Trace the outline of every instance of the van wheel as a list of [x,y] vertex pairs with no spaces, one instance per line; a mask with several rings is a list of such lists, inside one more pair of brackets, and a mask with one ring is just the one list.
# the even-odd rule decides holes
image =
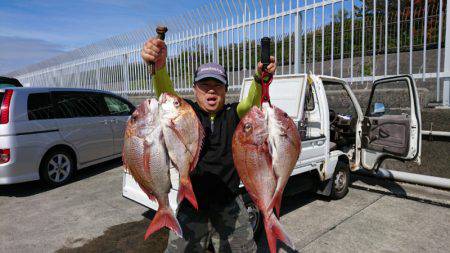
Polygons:
[[43,181],[47,184],[51,186],[59,186],[64,184],[68,182],[72,177],[74,173],[76,165],[72,156],[70,153],[64,150],[54,150],[47,154],[44,158],[41,164],[40,169],[40,176]]
[[350,178],[348,165],[346,163],[338,162],[336,166],[336,169],[334,174],[333,177],[331,193],[330,197],[335,200],[344,198],[348,192],[348,190]]
[[263,224],[262,221],[262,215],[256,206],[251,200],[250,202],[246,203],[245,202],[245,206],[249,215],[249,219],[253,230],[253,234],[255,239],[259,238],[260,231]]

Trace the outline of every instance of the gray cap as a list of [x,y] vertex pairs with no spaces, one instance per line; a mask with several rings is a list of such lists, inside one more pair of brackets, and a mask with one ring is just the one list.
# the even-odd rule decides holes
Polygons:
[[197,82],[204,79],[208,78],[212,78],[216,79],[225,85],[228,86],[227,78],[227,74],[224,68],[220,64],[214,63],[207,63],[198,67],[197,71],[195,73],[194,78],[194,82]]

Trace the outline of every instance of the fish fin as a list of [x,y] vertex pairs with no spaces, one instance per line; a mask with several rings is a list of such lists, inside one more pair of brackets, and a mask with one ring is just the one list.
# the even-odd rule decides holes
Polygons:
[[145,140],[143,144],[144,144],[143,158],[144,172],[149,173],[150,171],[150,158],[151,160],[150,153],[150,147],[149,143]]
[[185,143],[183,141],[183,137],[181,133],[180,133],[176,127],[176,125],[173,121],[173,120],[174,119],[170,120],[170,124],[167,126],[171,129],[172,129],[175,134],[179,140],[185,147],[187,150],[187,147]]
[[152,194],[145,190],[144,193],[146,193],[146,194],[151,201],[153,201],[157,202],[157,201],[156,197]]
[[198,147],[194,155],[196,155],[192,158],[194,158],[190,166],[189,172],[192,172],[195,168],[198,162],[201,150],[203,147],[203,140],[205,135],[204,130],[201,124],[199,123],[198,122],[199,136],[198,143],[197,147]]
[[168,208],[163,208],[158,210],[155,216],[147,229],[144,239],[145,240],[152,234],[162,228],[165,227],[169,228],[171,230],[177,235],[182,238],[183,236],[182,230],[179,223],[175,217],[174,216],[172,211]]
[[192,185],[190,181],[185,179],[180,179],[180,182],[178,191],[178,195],[177,197],[178,203],[181,203],[185,197],[188,200],[196,210],[198,210],[198,206],[197,201],[195,195],[193,191]]
[[273,208],[275,208],[276,216],[279,217],[280,217],[280,211],[282,199],[283,193],[283,191],[277,190],[276,190],[272,199],[269,205],[268,210],[269,212],[273,210]]
[[173,123],[173,120],[171,120],[169,126],[169,127],[175,134],[177,138],[183,145],[186,151],[193,157],[195,156],[191,153],[190,154],[190,150],[188,146],[184,141],[183,135],[181,134],[177,128],[175,123]]
[[273,213],[270,213],[269,217],[267,219],[266,217],[265,226],[266,234],[269,246],[271,252],[276,252],[276,239],[280,240],[292,249],[295,250],[295,248],[293,244],[286,233],[283,229],[279,221]]
[[157,200],[155,196],[141,184],[138,181],[138,184],[143,192],[144,192],[151,201],[153,201],[157,202]]
[[277,251],[277,242],[276,238],[273,233],[269,219],[266,219],[264,223],[266,235],[267,240],[270,252],[271,253],[276,253]]

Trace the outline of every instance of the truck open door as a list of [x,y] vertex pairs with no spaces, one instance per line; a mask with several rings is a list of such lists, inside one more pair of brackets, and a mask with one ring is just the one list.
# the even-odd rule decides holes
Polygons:
[[390,158],[404,161],[413,160],[420,164],[421,146],[421,117],[420,106],[417,89],[414,81],[411,76],[398,76],[380,79],[374,82],[365,115],[362,122],[361,130],[361,165],[366,169],[371,170],[378,169],[380,165],[385,159]]

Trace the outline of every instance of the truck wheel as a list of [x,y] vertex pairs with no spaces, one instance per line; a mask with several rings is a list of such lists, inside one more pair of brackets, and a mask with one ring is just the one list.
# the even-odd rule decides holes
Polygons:
[[262,225],[263,227],[262,215],[256,206],[251,200],[250,202],[246,203],[245,202],[245,206],[249,215],[249,219],[252,226],[254,237],[256,240],[259,236],[259,234],[261,230]]
[[75,169],[75,162],[70,153],[64,150],[54,150],[45,155],[41,163],[39,172],[41,180],[48,185],[53,186],[59,186],[64,184],[68,182],[72,177],[74,173]]
[[342,162],[338,162],[336,166],[336,169],[332,179],[332,186],[331,193],[330,197],[335,200],[344,198],[348,192],[349,181],[350,181],[349,169],[347,164]]

